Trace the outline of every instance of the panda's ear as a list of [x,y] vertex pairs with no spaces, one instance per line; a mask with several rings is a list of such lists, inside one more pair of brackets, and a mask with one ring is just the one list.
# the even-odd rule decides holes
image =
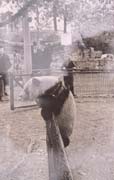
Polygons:
[[32,84],[36,86],[39,86],[40,82],[38,79],[34,78],[32,78]]

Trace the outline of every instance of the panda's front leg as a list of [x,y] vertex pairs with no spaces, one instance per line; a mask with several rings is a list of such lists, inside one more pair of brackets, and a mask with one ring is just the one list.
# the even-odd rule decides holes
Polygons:
[[41,114],[44,120],[48,120],[52,119],[53,108],[55,105],[55,98],[51,96],[43,96],[39,98],[39,102],[41,109],[42,107]]
[[44,120],[46,121],[52,119],[52,114],[51,110],[45,107],[43,107],[41,111],[41,114]]

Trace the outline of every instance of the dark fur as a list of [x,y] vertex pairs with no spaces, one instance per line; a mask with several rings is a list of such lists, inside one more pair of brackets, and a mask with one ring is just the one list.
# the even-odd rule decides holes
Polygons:
[[41,107],[49,109],[53,114],[54,112],[54,114],[56,117],[59,113],[60,115],[60,112],[64,103],[68,97],[69,93],[69,90],[67,88],[63,87],[62,83],[58,82],[60,83],[58,83],[53,87],[46,91],[44,95],[40,96],[39,98],[41,106]]
[[[44,95],[40,96],[39,100],[40,102],[40,104],[42,108],[41,114],[42,116],[45,120],[49,120],[52,116],[52,114],[53,112],[55,116],[59,115],[61,112],[61,110],[63,106],[69,95],[69,90],[67,88],[63,87],[62,83],[58,82],[60,83],[58,83],[53,87],[46,91]],[[68,146],[70,141],[69,138],[64,131],[65,130],[61,127],[59,127],[60,131],[63,141],[65,147]]]

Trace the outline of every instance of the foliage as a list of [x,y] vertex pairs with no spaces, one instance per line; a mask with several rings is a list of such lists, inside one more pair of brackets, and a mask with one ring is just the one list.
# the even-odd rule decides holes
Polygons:
[[[30,13],[29,14],[36,25],[37,28],[41,29],[47,27],[51,27],[54,15],[58,19],[62,20],[64,16],[66,17],[67,21],[67,23],[72,23],[74,26],[79,28],[79,31],[81,31],[81,27],[86,25],[87,23],[90,24],[96,25],[96,23],[100,23],[99,24],[107,19],[107,20],[114,17],[114,5],[113,0],[95,0],[97,1],[91,0],[66,0],[35,0],[37,1],[31,0],[1,0],[0,3],[1,7],[6,5],[10,7],[11,8],[7,12],[1,13],[0,14],[2,17],[1,21],[2,20],[6,18],[6,19],[16,12],[21,11],[18,13],[18,17],[19,16],[23,15],[23,11],[27,9],[27,7]],[[17,17],[16,15],[16,17],[12,19],[12,21]],[[26,6],[28,2],[29,6]]]

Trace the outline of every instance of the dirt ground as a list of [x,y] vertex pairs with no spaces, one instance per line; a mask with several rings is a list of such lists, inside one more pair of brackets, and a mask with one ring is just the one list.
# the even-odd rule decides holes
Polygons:
[[[76,99],[77,113],[77,118],[74,129],[70,145],[66,150],[73,174],[74,180],[114,180],[114,100],[106,98],[96,99]],[[0,104],[0,180],[48,180],[48,172],[47,157],[45,137],[45,124],[43,120],[40,115],[40,111],[37,107],[24,109],[15,109],[15,111],[11,111],[9,107],[9,102],[5,101]]]

